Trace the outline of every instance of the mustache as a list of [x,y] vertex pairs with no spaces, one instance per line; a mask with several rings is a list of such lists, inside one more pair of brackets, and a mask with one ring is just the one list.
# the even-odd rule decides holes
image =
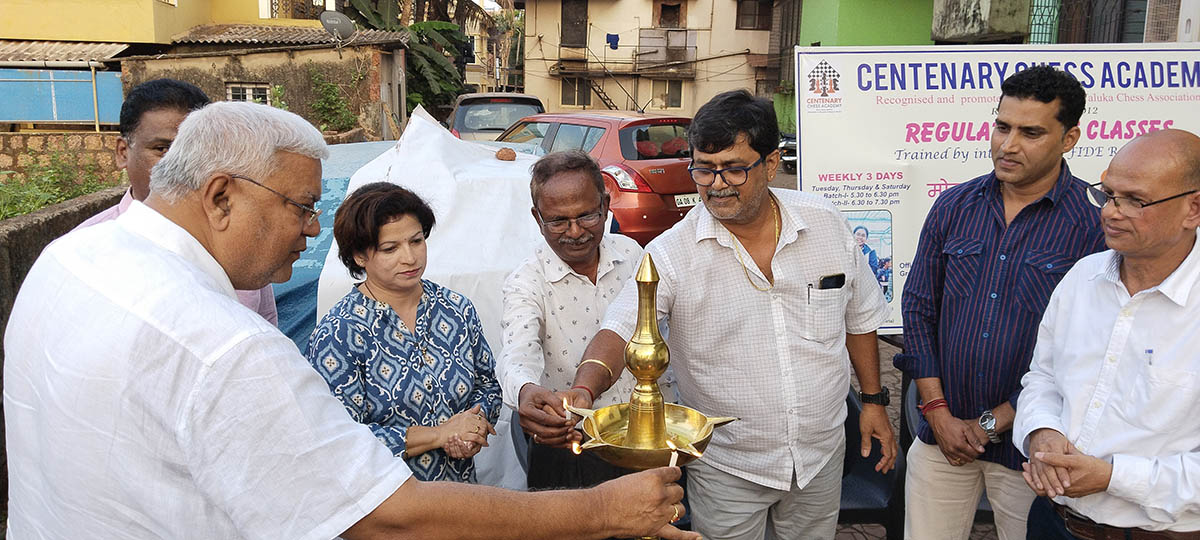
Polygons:
[[576,239],[569,238],[564,236],[558,239],[558,244],[563,245],[576,246],[585,244],[592,241],[595,235],[589,233]]
[[739,191],[732,187],[728,187],[721,190],[707,190],[707,197],[716,197],[739,196]]

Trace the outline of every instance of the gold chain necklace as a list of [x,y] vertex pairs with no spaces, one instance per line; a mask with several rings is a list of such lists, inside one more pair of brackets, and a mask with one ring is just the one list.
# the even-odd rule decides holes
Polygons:
[[[761,288],[755,283],[746,266],[741,256],[741,250],[735,248],[735,253],[742,268],[746,278],[755,289],[761,292],[767,292],[774,288],[774,284],[768,280],[769,285],[765,288]],[[770,200],[772,206],[771,210],[775,228],[775,246],[777,246],[780,238],[781,230],[780,218],[777,212],[777,206],[772,196]],[[735,241],[744,249],[744,245],[734,236]]]

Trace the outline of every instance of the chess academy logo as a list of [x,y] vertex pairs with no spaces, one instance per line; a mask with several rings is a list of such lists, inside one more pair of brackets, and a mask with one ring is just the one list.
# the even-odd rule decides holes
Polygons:
[[807,75],[809,84],[805,98],[805,104],[806,112],[815,113],[832,113],[841,112],[842,104],[841,89],[839,83],[840,75],[836,69],[825,60],[821,60]]

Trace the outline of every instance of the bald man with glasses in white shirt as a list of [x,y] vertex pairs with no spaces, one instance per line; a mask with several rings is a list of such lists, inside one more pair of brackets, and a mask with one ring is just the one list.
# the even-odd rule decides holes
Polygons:
[[1040,326],[1030,371],[1024,376],[1014,426],[1014,443],[1031,460],[1023,465],[1025,481],[1040,496],[1030,510],[1028,525],[1030,539],[1123,538],[1135,540],[1200,538],[1200,338],[1200,243],[1196,242],[1200,218],[1200,137],[1181,130],[1164,130],[1141,136],[1122,147],[1099,182],[1089,188],[1088,197],[1099,208],[1108,251],[1082,258],[1065,276],[1052,295]]

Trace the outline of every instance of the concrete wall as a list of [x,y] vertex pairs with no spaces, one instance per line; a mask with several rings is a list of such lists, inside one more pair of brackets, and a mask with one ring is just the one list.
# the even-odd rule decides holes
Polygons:
[[[67,201],[29,214],[0,221],[0,334],[6,329],[17,291],[31,267],[46,245],[67,232],[89,217],[118,202],[128,187],[120,186]],[[0,447],[0,507],[7,507],[8,482],[6,454]],[[0,335],[0,368],[4,362],[3,339]],[[2,408],[0,408],[0,437],[3,436]]]
[[158,59],[128,60],[122,63],[122,78],[126,91],[145,80],[166,77],[187,81],[199,87],[213,100],[226,100],[226,83],[235,82],[263,83],[283,87],[285,101],[289,110],[307,119],[315,125],[321,125],[311,105],[320,97],[315,91],[309,70],[310,66],[322,73],[326,80],[337,84],[369,140],[379,140],[382,110],[380,102],[381,51],[368,47],[344,47],[340,54],[334,49],[322,49]]
[[[756,79],[765,75],[764,71],[751,66],[749,55],[769,53],[770,30],[735,30],[736,3],[728,0],[687,0],[685,29],[696,32],[695,77],[682,79],[682,107],[665,109],[651,107],[646,110],[692,116],[696,109],[720,92],[740,88],[755,90]],[[530,0],[526,2],[525,92],[539,96],[549,112],[579,110],[583,107],[561,105],[561,78],[549,74],[550,67],[558,60],[561,31],[561,0]],[[639,28],[653,28],[653,2],[649,0],[607,0],[588,3],[588,49],[614,71],[628,71],[639,40]],[[627,110],[646,104],[652,97],[652,80],[646,76],[620,75],[602,78],[602,86],[619,108]],[[619,35],[620,49],[611,50],[604,38],[610,33]],[[604,109],[604,104],[592,93],[590,109]],[[596,58],[589,55],[589,60],[595,63]]]
[[159,0],[3,0],[3,15],[0,19],[0,36],[10,39],[170,44],[172,36],[198,25],[222,23],[278,24],[312,27],[321,27],[317,20],[275,19],[260,19],[259,2],[254,0],[178,0],[175,5]]
[[[18,178],[30,164],[37,163],[46,164],[51,154],[55,152],[68,153],[81,162],[91,162],[98,165],[101,173],[114,180],[118,174],[114,161],[114,152],[119,134],[115,132],[80,132],[46,133],[19,132],[17,133],[0,133],[0,170],[9,170],[18,171]],[[0,176],[0,181],[10,179],[11,175]]]
[[993,41],[1028,37],[1030,26],[1030,2],[1026,0],[934,0],[932,32],[934,39],[967,43]]
[[817,42],[824,46],[915,45],[932,44],[931,31],[934,4],[932,0],[807,0],[803,3],[800,41],[801,46]]

